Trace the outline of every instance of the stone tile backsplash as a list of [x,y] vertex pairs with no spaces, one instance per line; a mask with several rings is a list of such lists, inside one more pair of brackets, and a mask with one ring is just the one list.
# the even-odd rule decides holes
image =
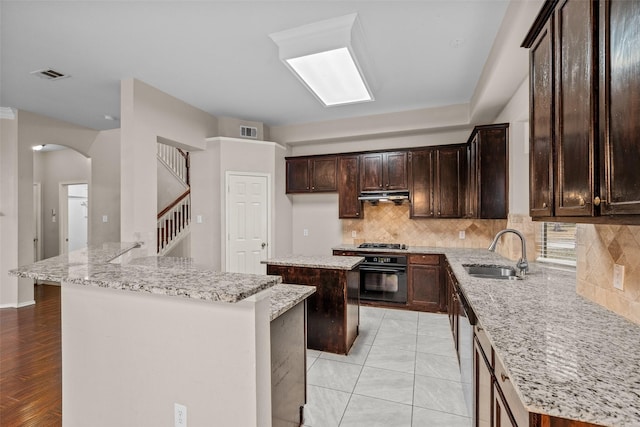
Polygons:
[[[577,292],[584,297],[593,301],[619,314],[636,323],[640,323],[640,226],[579,224],[577,231]],[[622,291],[613,287],[613,264],[623,265],[625,269],[624,282],[624,287]]]

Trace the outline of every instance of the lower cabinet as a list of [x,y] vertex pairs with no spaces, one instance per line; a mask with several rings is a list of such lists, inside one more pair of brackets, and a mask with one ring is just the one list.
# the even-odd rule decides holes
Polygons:
[[446,310],[446,297],[442,279],[441,277],[442,271],[440,264],[440,255],[424,254],[414,254],[408,256],[408,288],[409,300],[408,304],[415,310],[434,312],[442,311]]
[[475,427],[491,427],[491,420],[493,396],[492,366],[490,360],[487,359],[476,337],[474,340],[474,407],[475,414],[472,414]]

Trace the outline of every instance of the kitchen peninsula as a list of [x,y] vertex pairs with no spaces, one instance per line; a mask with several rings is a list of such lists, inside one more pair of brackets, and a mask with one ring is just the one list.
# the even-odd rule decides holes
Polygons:
[[267,266],[267,274],[281,276],[286,283],[316,286],[316,294],[308,298],[307,346],[311,349],[347,355],[358,334],[359,318],[359,289],[360,283],[359,264],[365,259],[357,256],[297,256],[293,255],[263,261]]
[[[299,419],[299,407],[304,404],[305,362],[304,329],[304,302],[315,288],[281,284],[281,277],[218,272],[185,258],[135,256],[138,244],[112,243],[77,251],[13,270],[11,274],[21,277],[61,282],[63,406],[64,425],[91,425],[95,426],[134,425],[146,426],[167,425],[173,420],[175,403],[187,407],[190,425],[280,425],[278,418],[291,422],[289,413],[281,416],[283,407]],[[293,404],[280,401],[282,386],[290,390],[293,384],[298,384]]]

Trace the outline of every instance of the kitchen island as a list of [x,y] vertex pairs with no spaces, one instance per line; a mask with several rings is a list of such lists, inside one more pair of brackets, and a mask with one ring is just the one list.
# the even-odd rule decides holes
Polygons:
[[[588,426],[593,425],[617,427],[640,427],[640,326],[578,295],[575,290],[576,280],[575,273],[537,263],[530,263],[530,272],[524,280],[483,279],[470,276],[464,268],[463,264],[479,264],[512,265],[516,263],[486,249],[468,249],[425,247],[410,247],[405,250],[387,250],[383,251],[422,254],[441,254],[445,256],[459,287],[468,301],[477,319],[474,330],[487,337],[494,356],[488,355],[495,363],[504,366],[504,378],[496,373],[500,386],[513,389],[524,412],[525,421],[517,426]],[[349,251],[356,248],[352,245],[341,245],[333,249]]]
[[[100,426],[129,425],[152,426],[173,424],[175,403],[187,407],[190,425],[291,425],[291,406],[299,423],[305,380],[304,301],[315,290],[311,287],[290,287],[281,283],[281,278],[274,276],[222,273],[184,258],[145,257],[129,256],[137,245],[117,243],[88,248],[16,269],[10,273],[22,277],[61,282],[63,426],[85,425]],[[294,383],[298,384],[293,396],[284,394]],[[285,352],[273,353],[273,349],[284,348]]]
[[347,355],[358,334],[359,318],[359,294],[360,278],[358,265],[365,259],[361,257],[341,256],[286,256],[263,261],[267,266],[267,273],[280,276],[287,283],[303,285],[312,285],[316,287],[316,294],[308,298],[307,343],[309,349]]

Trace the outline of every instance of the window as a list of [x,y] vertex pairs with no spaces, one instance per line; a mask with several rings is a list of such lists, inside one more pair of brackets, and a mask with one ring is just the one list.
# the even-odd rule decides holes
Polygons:
[[538,251],[539,255],[536,261],[553,263],[572,266],[576,266],[576,224],[568,223],[545,222],[541,224],[538,242]]

